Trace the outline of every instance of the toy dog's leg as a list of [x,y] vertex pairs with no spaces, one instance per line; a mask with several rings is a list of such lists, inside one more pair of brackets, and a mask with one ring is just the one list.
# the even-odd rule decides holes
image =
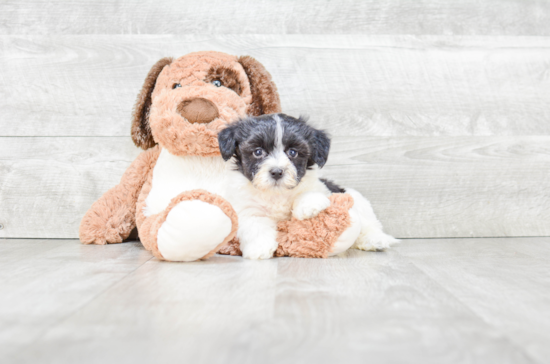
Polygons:
[[308,257],[316,257],[325,258],[345,251],[350,248],[355,248],[363,250],[382,250],[399,241],[384,233],[381,224],[376,217],[369,202],[356,190],[346,188],[346,194],[334,194],[330,197],[331,206],[314,218],[301,221],[294,219],[279,223],[279,246],[275,256]]
[[278,224],[279,233],[278,238],[279,246],[274,256],[285,256],[311,258],[325,258],[331,255],[339,253],[346,250],[352,246],[359,235],[360,231],[360,222],[355,213],[350,210],[353,205],[353,198],[348,194],[334,194],[330,196],[331,205],[314,218],[305,220],[297,220],[295,217],[288,221],[283,221]]
[[[279,245],[274,255],[279,257],[284,256],[310,258],[324,258],[341,253],[350,248],[355,248],[365,250],[380,250],[388,247],[398,240],[383,232],[381,223],[377,219],[368,201],[357,191],[346,188],[347,194],[334,194],[330,196],[331,205],[315,217],[307,220],[299,220],[295,218],[278,223],[278,235],[277,240]],[[219,250],[219,254],[242,255],[237,238]]]
[[236,236],[235,238],[229,241],[226,245],[222,246],[218,252],[217,251],[218,254],[227,255],[238,256],[242,256],[242,252],[240,249],[240,242],[239,240]]
[[94,203],[84,216],[80,224],[79,235],[81,242],[85,244],[96,244],[119,243],[128,237],[130,233],[135,226],[135,214],[138,197],[144,183],[150,171],[153,167],[158,157],[160,151],[158,147],[154,147],[140,154],[124,173],[119,184],[108,191]]
[[358,249],[369,251],[383,250],[390,247],[393,244],[399,242],[399,240],[383,232],[382,225],[376,216],[368,200],[360,193],[354,189],[346,188],[346,192],[350,194],[354,200],[354,205],[350,211],[350,213],[355,213],[360,222],[360,234],[352,247]]
[[144,200],[140,195],[140,203],[138,203],[137,222],[140,238],[144,246],[158,258],[173,261],[193,261],[207,258],[212,255],[228,242],[235,237],[237,230],[237,215],[229,203],[221,197],[203,190],[193,190],[182,193],[173,199],[164,212],[145,217],[143,213]]

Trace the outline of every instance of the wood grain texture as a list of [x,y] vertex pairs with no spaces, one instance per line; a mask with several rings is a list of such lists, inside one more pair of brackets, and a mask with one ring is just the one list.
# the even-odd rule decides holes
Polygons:
[[402,237],[481,237],[504,236],[550,236],[550,172],[550,146],[548,137],[519,137],[420,137],[374,138],[348,137],[336,138],[325,174],[339,182],[358,189],[371,201],[378,216],[390,233]]
[[550,35],[550,4],[546,1],[529,0],[487,1],[465,0],[460,1],[438,0],[419,1],[397,0],[374,0],[360,1],[350,0],[303,2],[288,0],[250,0],[230,1],[216,0],[194,1],[161,0],[133,1],[70,1],[4,0],[0,5],[0,34],[226,34],[230,33],[247,34],[357,34],[418,34],[467,35]]
[[511,341],[525,349],[528,354],[542,363],[547,361],[550,356],[550,349],[547,344],[550,340],[550,267],[548,263],[548,254],[550,250],[550,238],[528,239],[491,239],[475,240],[471,239],[410,241],[397,248],[398,252],[408,258],[420,269],[473,311],[486,322],[502,331]]
[[66,319],[93,300],[104,291],[122,279],[150,259],[151,255],[138,244],[131,244],[90,248],[75,241],[26,240],[7,241],[2,239],[0,243],[0,361],[6,363],[15,363],[14,356],[21,353],[27,347],[44,335],[48,328]]
[[[145,250],[134,243],[111,246],[80,246],[77,241],[51,242],[57,247],[23,264],[15,264],[21,273],[13,284],[5,280],[0,280],[0,292],[11,292],[10,300],[0,295],[0,302],[17,301],[18,308],[0,304],[0,320],[10,318],[15,335],[0,337],[0,348],[17,341],[18,351],[9,356],[0,351],[0,362],[23,363],[168,363],[179,362],[219,364],[224,363],[364,363],[366,359],[378,363],[537,363],[526,353],[529,348],[513,340],[497,322],[488,322],[471,308],[486,303],[487,292],[474,290],[466,304],[437,280],[409,260],[408,256],[423,255],[425,241],[404,242],[402,246],[384,253],[363,252],[354,250],[329,259],[303,259],[281,258],[264,261],[249,261],[239,257],[215,256],[206,261],[190,263],[171,263],[144,259]],[[537,310],[544,302],[545,292],[540,292],[524,305],[506,304],[492,313],[495,320],[506,320],[508,315],[525,318],[524,330],[534,329],[530,335],[533,340],[546,339],[547,321],[534,321],[541,316]],[[523,257],[523,273],[517,276],[516,283],[548,288],[538,258]],[[483,240],[474,241],[441,240],[433,243],[432,255],[449,255],[463,247],[466,252],[469,246],[483,247]],[[482,279],[494,297],[488,306],[496,308],[499,304],[496,298],[509,293],[501,280],[510,277],[502,270],[496,275],[490,272]],[[509,246],[490,245],[485,251],[495,265],[511,263]],[[11,248],[33,252],[33,247],[18,240],[5,240],[3,254],[10,256]],[[460,259],[459,265],[475,269],[487,260]],[[538,250],[541,256],[549,254],[547,244]],[[42,328],[40,335],[34,335],[34,327]],[[26,310],[31,310],[31,316],[21,315]],[[0,267],[2,273],[12,269]],[[406,255],[400,253],[406,244]],[[31,320],[36,326],[25,325]],[[44,246],[50,242],[36,242]]]
[[96,199],[109,189],[119,183],[122,174],[139,153],[129,138],[62,138],[1,138],[0,149],[0,221],[5,227],[0,233],[0,237],[65,238],[78,238],[78,228],[83,215]]
[[54,35],[50,36],[0,36],[0,79],[3,86],[0,90],[0,136],[129,136],[130,116],[134,101],[149,68],[160,58],[171,55],[176,56],[199,50],[217,50],[237,55],[250,54],[262,62],[272,74],[280,92],[284,111],[292,115],[307,114],[319,125],[340,136],[383,136],[550,135],[550,112],[547,97],[550,93],[550,37],[491,37],[320,35],[191,35],[187,36],[125,35],[121,36],[103,35]]
[[[492,137],[335,137],[329,162],[323,171],[326,176],[345,186],[356,188],[367,196],[374,206],[375,211],[389,233],[401,238],[424,237],[537,236],[550,235],[550,174],[550,137]],[[94,201],[117,183],[125,169],[140,151],[132,145],[129,138],[107,137],[87,138],[53,138],[0,138],[0,202],[0,221],[5,227],[0,233],[0,237],[27,237],[76,238],[81,218]]]

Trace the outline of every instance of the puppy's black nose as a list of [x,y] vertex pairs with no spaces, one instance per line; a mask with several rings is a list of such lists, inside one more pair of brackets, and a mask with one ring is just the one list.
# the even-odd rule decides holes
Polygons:
[[275,168],[270,170],[271,177],[275,180],[277,180],[281,179],[283,174],[283,170],[279,168]]

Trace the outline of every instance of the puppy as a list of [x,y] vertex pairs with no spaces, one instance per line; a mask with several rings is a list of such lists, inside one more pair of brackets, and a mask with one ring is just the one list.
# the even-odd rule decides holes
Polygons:
[[[360,231],[353,247],[365,250],[377,250],[387,248],[396,240],[392,237],[383,233],[381,225],[376,218],[368,201],[357,191],[350,189],[344,189],[330,181],[320,178],[318,172],[326,163],[330,147],[330,140],[326,133],[309,126],[303,118],[296,119],[281,113],[243,119],[231,124],[217,135],[221,154],[224,160],[234,159],[234,172],[230,174],[227,198],[237,213],[239,221],[238,237],[243,257],[251,259],[270,259],[277,248],[277,223],[293,216],[300,220],[313,218],[330,205],[329,196],[333,193],[350,193],[354,199],[354,206],[350,211],[350,215],[359,221]],[[350,247],[335,246],[332,255],[346,250]]]

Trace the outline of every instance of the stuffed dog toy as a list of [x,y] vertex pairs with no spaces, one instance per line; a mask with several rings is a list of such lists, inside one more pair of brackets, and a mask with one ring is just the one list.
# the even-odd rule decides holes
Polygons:
[[[82,220],[79,233],[81,242],[85,244],[119,243],[126,240],[136,225],[141,243],[157,258],[172,261],[192,261],[207,258],[218,251],[223,254],[240,254],[238,241],[234,238],[238,228],[237,215],[226,199],[228,165],[220,156],[217,135],[228,123],[248,115],[253,116],[281,112],[278,92],[269,74],[261,64],[249,56],[238,57],[216,52],[197,52],[176,59],[163,58],[152,67],[138,96],[133,115],[131,136],[135,144],[144,150],[125,172],[119,184],[108,191],[93,204]],[[330,197],[331,205],[314,219],[283,221],[279,223],[277,256],[326,257],[336,245],[357,237],[358,227],[348,212],[354,201],[348,194],[335,194]]]

